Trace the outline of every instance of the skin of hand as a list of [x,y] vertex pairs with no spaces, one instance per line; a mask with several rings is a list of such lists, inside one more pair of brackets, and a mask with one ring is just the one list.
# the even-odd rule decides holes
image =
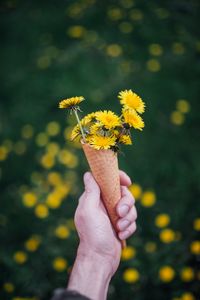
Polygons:
[[100,190],[98,185],[90,172],[86,172],[84,175],[84,180],[85,190],[79,199],[79,203],[75,215],[75,224],[79,237],[80,241],[74,266],[73,267],[68,286],[68,289],[75,290],[91,299],[98,300],[102,300],[106,299],[109,282],[119,266],[121,254],[121,245],[120,241],[128,238],[136,231],[136,224],[137,212],[135,206],[135,201],[128,188],[131,183],[131,181],[127,174],[122,171],[119,171],[122,197],[118,203],[116,209],[119,219],[117,223],[118,230],[118,238],[112,226],[100,196]]

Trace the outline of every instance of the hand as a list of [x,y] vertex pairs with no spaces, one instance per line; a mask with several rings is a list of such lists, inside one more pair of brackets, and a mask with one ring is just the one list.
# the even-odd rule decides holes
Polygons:
[[124,172],[119,171],[122,197],[119,202],[116,208],[119,219],[117,224],[118,230],[118,239],[113,229],[103,204],[100,195],[100,189],[90,172],[85,173],[84,178],[85,190],[79,199],[79,203],[75,215],[75,224],[79,235],[80,241],[78,252],[79,254],[88,256],[90,252],[92,258],[96,255],[101,256],[103,260],[106,260],[106,263],[110,265],[110,272],[112,276],[117,269],[120,261],[121,251],[121,246],[119,239],[123,240],[128,238],[136,229],[136,225],[135,221],[137,217],[137,213],[134,204],[134,199],[127,187],[131,184],[131,180]]
[[134,204],[134,199],[127,187],[131,184],[131,180],[124,172],[119,171],[122,197],[119,202],[116,208],[119,218],[117,225],[119,231],[117,236],[111,224],[101,199],[100,196],[100,189],[90,172],[85,173],[84,177],[85,191],[80,197],[78,206],[75,215],[75,223],[80,240],[76,259],[73,267],[68,285],[68,289],[76,291],[94,300],[105,300],[107,295],[108,286],[112,276],[116,271],[120,262],[121,250],[121,244],[119,239],[123,240],[129,237],[136,229],[136,225],[135,221],[137,217],[136,210]]

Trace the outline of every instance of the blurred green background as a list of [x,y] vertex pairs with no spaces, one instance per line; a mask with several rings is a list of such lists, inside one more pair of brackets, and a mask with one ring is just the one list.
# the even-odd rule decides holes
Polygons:
[[147,106],[144,118],[146,126],[143,132],[133,134],[134,145],[123,147],[119,160],[120,167],[131,176],[133,183],[131,190],[135,197],[139,216],[137,233],[128,241],[128,248],[123,251],[121,265],[110,286],[108,299],[127,300],[131,299],[144,300],[199,300],[200,274],[200,217],[199,188],[200,162],[198,146],[199,142],[199,78],[200,72],[199,1],[170,0],[166,1],[122,0],[37,1],[7,0],[0,3],[1,43],[0,153],[0,270],[0,299],[30,299],[34,300],[49,299],[56,287],[64,287],[75,257],[78,240],[73,221],[77,201],[83,189],[82,176],[88,167],[79,145],[68,141],[72,126],[75,122],[74,118],[58,109],[59,99],[83,95],[87,99],[81,106],[84,114],[101,109],[110,109],[120,113],[120,106],[117,97],[118,92],[125,89],[132,89],[141,96]]

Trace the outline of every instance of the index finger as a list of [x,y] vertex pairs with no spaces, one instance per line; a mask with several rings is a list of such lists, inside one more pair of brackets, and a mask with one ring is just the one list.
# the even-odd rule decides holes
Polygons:
[[120,170],[119,171],[120,181],[120,185],[126,186],[130,186],[132,183],[130,178],[124,171]]

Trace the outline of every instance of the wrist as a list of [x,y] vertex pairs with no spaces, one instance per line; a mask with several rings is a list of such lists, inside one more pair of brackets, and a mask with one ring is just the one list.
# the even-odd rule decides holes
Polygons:
[[107,259],[98,253],[93,252],[95,251],[88,250],[86,254],[85,250],[87,250],[80,245],[77,252],[77,256],[73,267],[68,286],[68,289],[75,290],[81,294],[93,300],[102,300],[106,299],[107,292],[108,288],[112,275],[112,269],[110,264]]

